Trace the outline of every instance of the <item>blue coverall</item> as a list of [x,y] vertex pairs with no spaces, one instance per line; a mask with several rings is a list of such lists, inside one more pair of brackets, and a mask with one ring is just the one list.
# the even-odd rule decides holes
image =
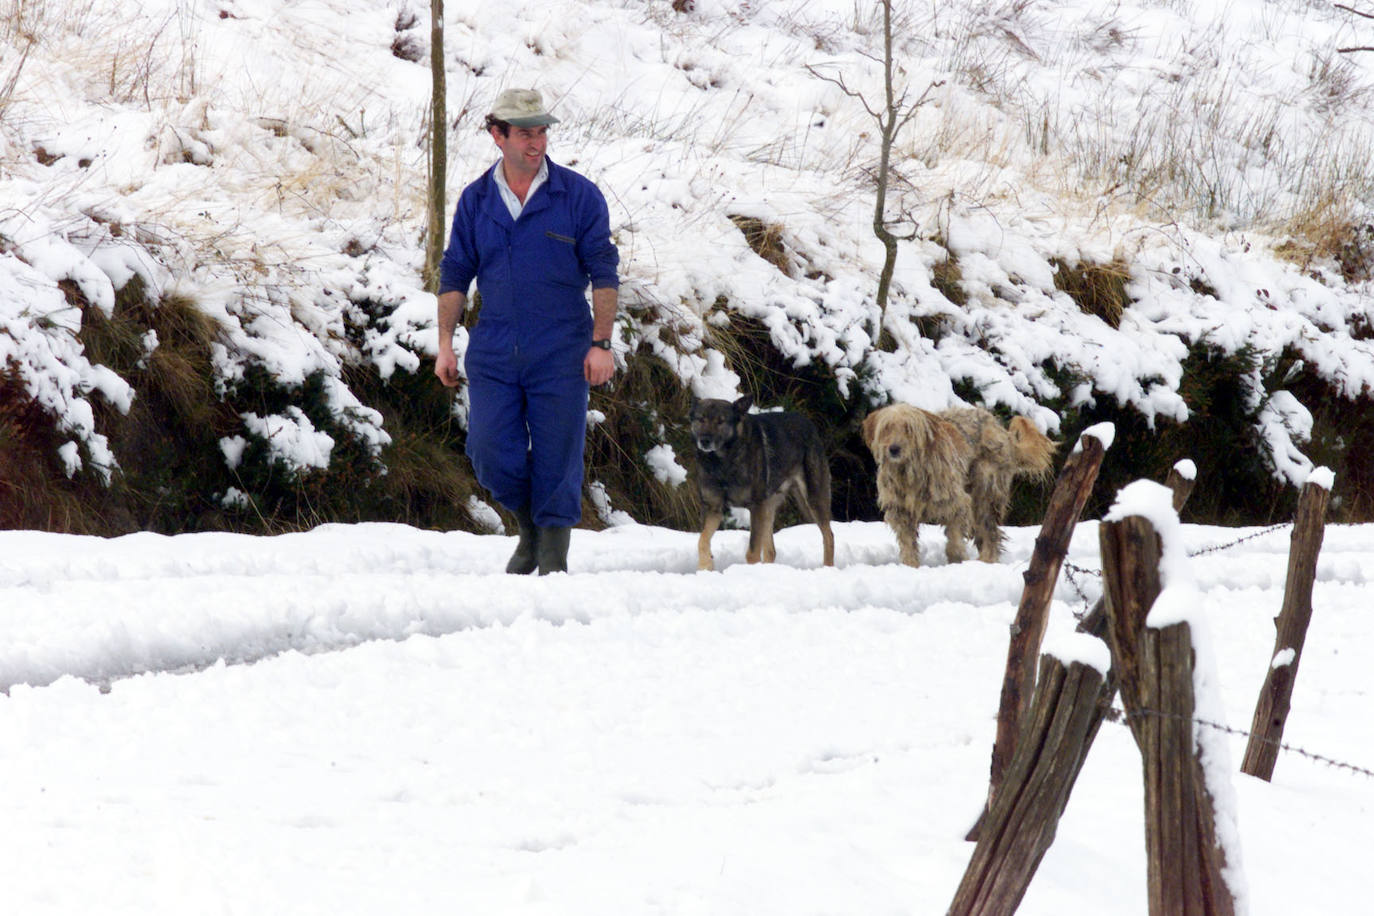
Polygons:
[[618,252],[610,238],[608,209],[603,195],[590,180],[547,159],[549,177],[526,201],[518,219],[512,220],[490,169],[464,189],[459,199],[440,273],[440,290],[466,293],[474,277],[482,300],[478,323],[471,331],[464,363],[469,385],[470,405],[466,451],[480,484],[512,513],[527,507],[536,526],[574,526],[580,521],[588,390],[582,364],[591,344],[592,318],[585,292],[589,282],[593,288],[618,288]]

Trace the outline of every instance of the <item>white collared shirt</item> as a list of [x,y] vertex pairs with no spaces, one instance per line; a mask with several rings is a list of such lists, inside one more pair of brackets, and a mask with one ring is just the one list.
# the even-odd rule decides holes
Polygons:
[[[525,205],[511,189],[504,175],[503,160],[498,160],[493,169],[493,175],[501,197],[507,208],[513,221],[518,219]],[[530,199],[536,191],[548,178],[548,160],[544,157],[539,171],[532,181],[526,195],[526,202]]]

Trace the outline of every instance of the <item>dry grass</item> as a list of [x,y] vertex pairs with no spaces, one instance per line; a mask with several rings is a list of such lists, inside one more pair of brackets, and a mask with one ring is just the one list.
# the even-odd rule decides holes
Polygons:
[[134,388],[136,395],[127,415],[102,405],[96,415],[121,466],[110,492],[100,497],[105,504],[119,509],[127,526],[160,531],[194,530],[218,525],[213,493],[228,483],[218,439],[235,428],[238,417],[221,400],[215,387],[211,345],[217,338],[218,326],[188,299],[174,296],[159,302],[150,297],[141,279],[135,277],[119,291],[110,317],[83,301],[82,341],[89,359],[113,369]]
[[795,277],[797,272],[788,247],[784,241],[784,228],[778,224],[769,224],[758,218],[732,214],[728,217],[740,229],[751,249],[762,258],[788,277]]
[[1356,216],[1346,200],[1338,198],[1334,192],[1329,197],[1316,203],[1312,208],[1295,216],[1288,226],[1290,238],[1275,249],[1276,254],[1308,270],[1321,263],[1333,264],[1345,282],[1354,284],[1374,280],[1374,222]]
[[709,348],[722,354],[727,367],[739,376],[741,391],[753,394],[761,406],[772,406],[767,398],[760,400],[760,392],[770,381],[770,376],[774,369],[767,356],[773,349],[767,328],[735,311],[723,295],[712,304],[713,320],[708,320],[706,343]]
[[1119,327],[1124,310],[1131,302],[1125,286],[1130,277],[1129,266],[1120,258],[1104,264],[1085,262],[1072,265],[1056,258],[1050,261],[1055,270],[1054,279],[1056,288],[1070,296],[1083,312],[1100,318],[1114,329]]
[[[671,446],[679,464],[691,471],[693,448],[687,424],[691,394],[671,369],[646,344],[642,344],[610,388],[593,389],[589,406],[606,418],[590,429],[587,444],[588,481],[601,481],[614,507],[630,512],[641,523],[688,529],[699,523],[699,501],[693,481],[676,486],[658,479],[644,457],[651,448],[665,443]],[[594,506],[585,505],[583,518],[589,521],[597,517]]]
[[470,517],[467,509],[469,498],[475,496],[485,501],[490,498],[478,485],[456,439],[456,430],[447,435],[443,429],[425,426],[395,416],[388,426],[393,432],[393,441],[383,454],[388,473],[378,486],[379,506],[368,513],[372,517],[423,527],[437,527],[449,529],[482,530],[478,522]]
[[[955,163],[962,202],[1007,192],[1006,169],[1079,199],[1098,196],[1139,205],[1153,216],[1191,215],[1240,223],[1262,219],[1286,226],[1296,240],[1283,253],[1304,266],[1331,263],[1349,283],[1369,280],[1374,269],[1374,229],[1361,205],[1374,187],[1367,146],[1351,142],[1343,126],[1367,90],[1349,58],[1314,54],[1307,72],[1309,109],[1329,117],[1330,131],[1298,147],[1281,130],[1289,98],[1256,103],[1207,47],[1227,45],[1221,27],[1184,38],[1196,58],[1175,83],[1158,86],[1138,118],[1124,119],[1111,109],[1065,112],[1056,98],[1031,97],[1024,69],[1038,62],[1069,70],[1122,51],[1133,38],[1105,7],[1099,23],[1083,23],[1065,48],[1045,47],[1055,12],[1030,0],[1001,0],[966,12],[965,22],[934,22],[935,9],[898,26],[914,59],[927,60],[936,42],[951,34],[940,69],[960,74],[963,85],[910,141],[902,203],[918,207],[941,192],[916,178],[944,180],[936,164]],[[92,313],[83,335],[93,359],[114,367],[139,392],[129,418],[100,413],[127,471],[117,482],[134,515],[173,524],[172,500],[182,499],[182,521],[209,525],[218,510],[207,501],[226,472],[214,441],[236,422],[234,409],[215,393],[208,352],[217,330],[193,303],[169,301],[154,305],[130,300],[105,325]],[[217,107],[259,112],[263,132],[246,145],[260,167],[233,171],[240,184],[225,195],[267,196],[285,217],[331,218],[390,199],[396,221],[418,212],[419,184],[409,180],[412,151],[398,140],[392,160],[377,168],[374,145],[385,112],[365,110],[356,93],[324,72],[300,98],[283,98],[270,86],[258,98],[212,99]],[[136,35],[85,0],[23,0],[0,13],[0,31],[15,49],[61,40],[92,97],[164,111],[168,129],[195,139],[205,120],[175,123],[180,100],[209,87],[193,39],[174,17]],[[365,402],[382,410],[394,443],[386,450],[387,477],[369,481],[354,514],[463,528],[466,497],[480,494],[461,454],[462,433],[430,378],[348,379]],[[690,527],[697,521],[694,488],[663,485],[643,460],[648,447],[668,441],[688,465],[691,445],[683,432],[687,394],[680,377],[647,347],[639,348],[612,390],[593,392],[592,402],[608,419],[589,433],[590,479],[606,482],[617,504],[645,520]],[[743,148],[740,128],[756,103],[746,90],[730,97],[705,57],[683,54],[678,69],[703,93],[679,96],[676,109],[636,110],[613,99],[589,112],[568,111],[567,147],[601,144],[608,138],[650,137],[694,157],[726,156],[800,169],[812,153],[805,133]],[[764,326],[717,300],[700,332],[762,404],[800,408],[842,425],[845,412],[824,376],[781,355]],[[294,265],[310,243],[263,234],[252,222],[197,223],[169,209],[161,218],[177,241],[239,274],[249,298],[302,280]],[[14,403],[0,406],[0,482],[48,480],[45,523],[87,528],[99,523],[96,497],[64,483],[38,421]],[[1128,304],[1124,263],[1057,265],[1056,284],[1084,310],[1117,327]],[[790,246],[786,227],[752,217],[731,216],[752,249],[789,278],[811,275],[805,253]],[[302,490],[289,525],[327,519],[339,506],[340,477],[322,478]],[[949,255],[931,267],[931,284],[958,308],[968,303],[957,256]],[[0,68],[0,112],[26,73],[22,53]],[[668,4],[646,4],[644,14],[678,35],[690,27]],[[684,224],[720,218],[729,190],[681,215]],[[876,4],[856,4],[850,28],[862,35],[877,35]],[[861,173],[867,149],[856,131],[848,162],[834,174]],[[852,37],[814,32],[816,48],[847,48]],[[176,469],[187,492],[168,494],[169,478],[152,472]],[[720,26],[735,31],[751,23],[743,6]],[[1258,194],[1245,173],[1276,175]],[[481,109],[480,88],[469,88],[464,111]],[[1272,13],[1277,20],[1299,14],[1292,3]],[[263,516],[233,524],[287,525]],[[784,29],[816,31],[799,16]],[[956,98],[967,87],[979,96],[978,105]],[[146,331],[156,330],[159,347],[147,349]]]
[[[318,425],[326,421],[323,390],[314,377],[298,388],[285,388],[254,367],[243,382],[222,393],[216,389],[211,346],[221,330],[193,301],[174,297],[155,302],[136,278],[119,291],[110,317],[83,300],[75,284],[64,284],[67,295],[83,310],[82,340],[88,357],[127,379],[137,394],[127,415],[97,402],[95,419],[121,464],[109,488],[82,479],[67,481],[55,457],[59,441],[50,418],[23,393],[16,377],[0,381],[0,459],[6,498],[0,509],[0,524],[109,535],[135,530],[171,532],[218,530],[277,533],[311,527],[327,521],[385,520],[450,529],[479,530],[482,526],[468,515],[468,498],[479,491],[462,452],[462,434],[452,417],[451,395],[430,378],[399,372],[384,382],[371,370],[359,368],[348,384],[359,396],[382,411],[393,441],[383,454],[387,473],[381,475],[376,457],[344,428],[329,427],[336,443],[329,469],[295,475],[275,466],[264,448],[251,449],[238,469],[228,469],[218,443],[222,437],[242,433],[241,410],[270,414],[290,405],[303,407]],[[231,485],[248,494],[248,507],[227,509],[220,498]]]
[[7,63],[8,71],[0,75],[0,116],[4,113],[8,107],[18,84],[29,55],[34,45],[34,39],[25,36],[17,60]]
[[968,303],[968,295],[962,284],[962,272],[957,258],[946,250],[946,257],[931,266],[931,282],[933,287],[955,306],[962,307]]
[[[943,46],[942,68],[958,74],[961,85],[992,104],[952,107],[924,142],[919,154],[928,162],[964,159],[1016,168],[1027,180],[1058,196],[1132,208],[1150,220],[1215,223],[1233,230],[1255,229],[1300,237],[1319,225],[1310,219],[1311,211],[1332,205],[1355,215],[1354,228],[1369,221],[1369,201],[1374,198],[1374,165],[1367,111],[1374,85],[1354,57],[1320,47],[1295,65],[1307,70],[1291,87],[1257,96],[1247,78],[1246,28],[1267,27],[1275,37],[1291,35],[1294,22],[1316,14],[1299,4],[1273,9],[1261,24],[1242,25],[1230,17],[1197,18],[1194,33],[1172,37],[1164,47],[1169,75],[1131,107],[1111,92],[1067,110],[1061,98],[1034,93],[1025,73],[1053,61],[1061,71],[1111,76],[1130,59],[1129,47],[1139,36],[1119,23],[1115,7],[1104,7],[1098,22],[1085,18],[1068,31],[1049,27],[1043,6],[1011,0],[967,11],[964,20],[945,26],[954,39]],[[1343,263],[1359,262],[1362,253],[1321,231],[1299,247],[1345,251]],[[964,179],[961,190],[977,198],[990,190]]]
[[85,474],[68,480],[57,456],[57,449],[67,437],[57,434],[55,419],[30,398],[22,379],[12,367],[0,368],[0,529],[28,529],[99,535],[119,533],[123,517],[109,508],[108,489]]

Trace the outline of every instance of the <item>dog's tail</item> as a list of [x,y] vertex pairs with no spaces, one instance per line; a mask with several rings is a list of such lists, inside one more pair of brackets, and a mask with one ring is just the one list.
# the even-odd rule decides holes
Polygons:
[[1053,468],[1053,460],[1059,444],[1042,433],[1031,420],[1021,416],[1012,417],[1008,427],[1008,432],[1012,440],[1013,449],[1019,474],[1047,480]]

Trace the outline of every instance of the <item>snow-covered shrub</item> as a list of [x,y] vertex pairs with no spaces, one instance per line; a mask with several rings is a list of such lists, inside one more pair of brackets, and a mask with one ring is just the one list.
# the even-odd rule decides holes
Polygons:
[[[1263,521],[1318,454],[1331,467],[1368,440],[1338,429],[1363,429],[1374,381],[1370,277],[1374,176],[1368,156],[1374,79],[1335,51],[1349,15],[1319,4],[1275,6],[1271,16],[1232,16],[1212,6],[1148,0],[1139,10],[1025,4],[899,5],[898,49],[908,87],[944,82],[897,140],[888,203],[906,227],[885,313],[873,301],[882,254],[873,237],[873,102],[883,93],[876,6],[790,0],[745,4],[701,0],[687,16],[667,5],[571,0],[564,15],[522,0],[499,23],[448,7],[451,189],[481,172],[496,153],[476,122],[515,73],[539,83],[563,120],[551,135],[550,156],[592,177],[607,193],[623,279],[615,387],[592,393],[588,482],[601,482],[608,511],[690,528],[698,522],[693,488],[655,463],[667,447],[687,467],[686,398],[751,393],[761,405],[806,411],[830,438],[839,517],[872,517],[871,469],[854,429],[868,408],[895,399],[935,409],[967,402],[1025,415],[1062,440],[1098,415],[1120,422],[1110,475],[1159,477],[1180,457],[1238,456],[1206,465],[1193,512]],[[490,531],[467,507],[480,498],[462,455],[466,402],[433,382],[434,298],[421,288],[428,97],[427,4],[386,0],[181,4],[170,28],[166,4],[28,3],[0,24],[6,62],[0,82],[0,372],[7,397],[0,420],[0,463],[43,470],[60,498],[83,499],[112,525],[280,527],[361,516]],[[1359,466],[1337,476],[1332,506],[1374,505],[1345,497]],[[816,77],[810,64],[841,74],[852,93]],[[1037,492],[1012,517],[1033,521]]]

